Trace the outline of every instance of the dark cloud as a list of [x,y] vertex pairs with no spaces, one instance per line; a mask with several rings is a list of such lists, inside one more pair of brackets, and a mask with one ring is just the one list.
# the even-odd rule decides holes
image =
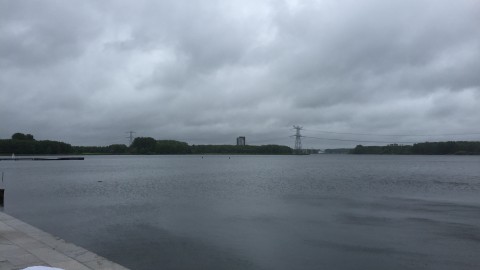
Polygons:
[[[63,1],[0,1],[0,137],[7,137],[16,131],[33,133],[40,139],[59,139],[75,144],[92,144],[101,145],[126,142],[126,130],[136,130],[137,135],[186,140],[190,143],[233,143],[236,136],[246,135],[249,142],[293,144],[291,124],[304,125],[306,135],[330,138],[366,140],[364,135],[333,134],[324,132],[415,135],[423,134],[478,133],[480,118],[476,112],[480,99],[480,4],[474,0],[449,1],[418,0],[396,1],[365,0],[313,1],[211,1],[207,4],[202,1],[84,1],[74,4]],[[371,135],[373,140],[480,139],[474,136],[414,137],[410,136],[386,137]],[[312,147],[352,146],[356,143],[325,140],[307,140],[305,145]]]

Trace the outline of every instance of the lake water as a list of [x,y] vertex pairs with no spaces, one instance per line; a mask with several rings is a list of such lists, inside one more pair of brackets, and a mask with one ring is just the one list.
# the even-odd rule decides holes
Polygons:
[[33,225],[133,269],[390,269],[480,269],[480,156],[380,156],[358,155],[257,156],[212,156],[87,156],[84,161],[0,161],[0,171],[5,171],[6,200],[4,211]]

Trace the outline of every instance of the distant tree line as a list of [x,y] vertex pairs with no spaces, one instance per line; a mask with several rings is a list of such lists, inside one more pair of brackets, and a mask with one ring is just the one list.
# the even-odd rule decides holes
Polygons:
[[287,154],[292,154],[292,150],[289,146],[273,145],[264,145],[260,146],[246,145],[242,146],[232,145],[192,145],[191,148],[192,154],[212,154],[216,153],[223,154],[280,154],[278,155]]
[[148,137],[139,137],[134,140],[130,148],[131,153],[140,154],[291,154],[292,150],[291,147],[278,145],[267,145],[257,146],[247,145],[243,146],[231,145],[188,145],[187,143],[173,140],[158,140]]
[[72,146],[72,153],[77,154],[126,154],[129,152],[129,148],[126,145],[122,144],[111,144],[113,145],[105,146]]
[[52,141],[48,140],[38,141],[34,139],[33,135],[29,134],[16,133],[12,135],[12,139],[6,139],[0,140],[0,153],[5,154],[13,154],[11,153],[19,154],[67,154],[72,153],[73,149],[71,145],[66,143],[56,141]]
[[[229,145],[189,145],[185,142],[173,140],[156,140],[150,137],[137,137],[130,146],[123,144],[114,144],[107,146],[73,146],[63,142],[47,140],[36,140],[32,134],[14,133],[10,139],[0,139],[0,154],[9,155],[13,153],[22,155],[44,155],[67,154],[183,154],[277,154],[281,155],[293,153],[293,149],[287,146],[277,145],[265,145],[259,146],[247,145],[243,146]],[[331,154],[347,153],[354,154],[381,154],[410,155],[414,154],[425,155],[480,155],[480,141],[448,141],[446,142],[433,142],[417,143],[413,145],[406,145],[392,144],[385,146],[366,146],[358,145],[353,149],[326,149],[324,153]],[[312,149],[309,151],[305,151],[305,153],[316,153],[316,150]]]
[[300,150],[295,151],[294,149],[294,153],[299,154],[317,154],[321,151],[318,149],[300,149],[302,150]]
[[335,149],[325,149],[324,152],[326,154],[348,154],[353,150],[350,148],[337,148]]
[[185,142],[173,140],[156,140],[150,137],[136,137],[130,146],[122,144],[114,144],[107,146],[75,146],[62,142],[45,140],[43,141],[38,141],[34,139],[33,135],[29,134],[15,133],[11,139],[6,139],[0,140],[0,154],[9,155],[13,153],[17,154],[30,155],[70,154],[167,154],[292,154],[292,150],[289,146],[273,145],[252,146],[250,145],[243,146],[229,145],[189,145]]
[[413,154],[422,155],[480,155],[480,141],[448,141],[446,142],[431,142],[417,143],[413,145],[404,145],[392,144],[385,146],[366,146],[358,145],[349,153],[356,154],[386,154],[409,155]]

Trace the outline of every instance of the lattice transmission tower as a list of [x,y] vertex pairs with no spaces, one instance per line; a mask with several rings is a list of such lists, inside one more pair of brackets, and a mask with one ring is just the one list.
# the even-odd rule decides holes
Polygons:
[[132,144],[134,139],[134,135],[133,134],[137,133],[133,131],[127,131],[129,132],[125,132],[129,134],[129,136],[125,138],[129,139],[130,146]]
[[301,138],[302,136],[300,132],[303,128],[303,127],[294,125],[293,127],[296,131],[296,134],[294,135],[295,139],[295,148],[294,146],[295,153],[301,153],[302,151],[302,145]]

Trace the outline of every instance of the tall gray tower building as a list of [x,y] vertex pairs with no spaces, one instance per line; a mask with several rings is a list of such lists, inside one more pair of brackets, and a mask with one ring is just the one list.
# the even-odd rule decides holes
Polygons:
[[246,140],[245,136],[239,136],[241,137],[237,137],[236,141],[236,145],[239,146],[245,146],[246,144]]

